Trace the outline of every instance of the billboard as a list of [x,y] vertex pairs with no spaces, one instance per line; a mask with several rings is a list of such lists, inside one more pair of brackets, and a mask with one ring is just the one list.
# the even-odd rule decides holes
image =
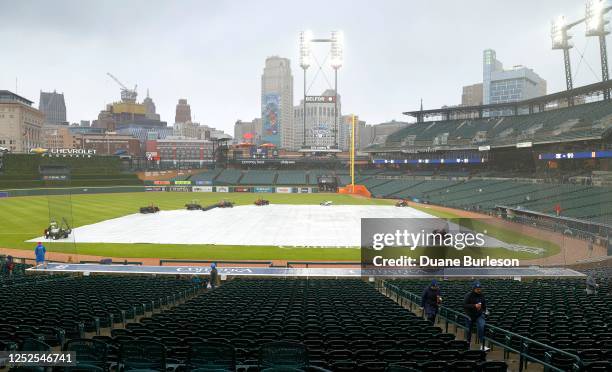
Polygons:
[[191,187],[181,186],[170,186],[172,187],[168,187],[168,190],[172,192],[191,192]]
[[236,192],[250,192],[250,188],[248,187],[234,187],[233,191]]
[[291,193],[293,192],[293,188],[289,187],[276,187],[276,193]]
[[274,192],[274,188],[272,187],[268,187],[258,186],[253,188],[253,192],[258,193],[272,193]]
[[174,183],[176,185],[191,185],[192,183],[192,181],[186,180],[175,180]]
[[280,135],[280,95],[275,93],[274,93],[264,95],[262,105],[263,134],[262,138],[264,142],[273,144],[277,146],[281,146]]
[[194,186],[193,188],[192,186],[192,191],[195,192],[213,192],[213,187],[211,186]]
[[225,186],[217,186],[216,188],[216,192],[225,192],[225,193],[229,192],[229,187]]
[[150,192],[161,192],[166,191],[166,187],[162,186],[153,186],[151,187],[147,187],[146,186],[145,191]]

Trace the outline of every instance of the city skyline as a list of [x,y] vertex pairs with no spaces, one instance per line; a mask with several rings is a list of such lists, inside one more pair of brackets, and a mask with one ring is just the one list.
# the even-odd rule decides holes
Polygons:
[[[3,61],[0,88],[13,91],[18,78],[18,94],[35,102],[40,91],[59,91],[65,94],[68,121],[93,120],[106,104],[120,99],[118,86],[105,75],[110,71],[129,86],[139,85],[139,103],[145,98],[148,88],[162,119],[171,122],[178,98],[188,98],[195,120],[232,134],[236,119],[248,120],[260,116],[260,76],[267,57],[274,55],[290,59],[295,79],[293,105],[299,104],[302,88],[298,63],[298,36],[300,30],[311,29],[315,35],[325,35],[337,28],[345,33],[345,65],[339,75],[339,90],[346,110],[356,112],[369,123],[406,119],[400,112],[417,108],[421,97],[426,108],[460,103],[462,86],[478,81],[482,76],[481,56],[484,49],[493,48],[508,67],[519,64],[531,67],[548,81],[549,92],[565,90],[561,52],[550,50],[550,20],[562,13],[570,20],[583,17],[584,3],[568,1],[542,1],[536,9],[526,1],[508,3],[480,1],[467,9],[461,3],[439,2],[424,5],[390,0],[372,7],[365,1],[312,2],[299,11],[293,6],[279,1],[216,3],[184,1],[179,4],[149,1],[91,3],[85,12],[77,1],[56,1],[52,3],[24,1],[14,4],[0,4],[0,31],[5,53],[16,58]],[[576,86],[598,81],[600,68],[597,43],[584,37],[583,27],[573,30],[575,48],[571,51]],[[317,93],[329,87],[320,77],[310,91]],[[275,27],[261,21],[262,17],[273,19]],[[315,52],[322,60],[327,52],[324,48]],[[137,19],[131,16],[134,11],[143,15]],[[23,48],[24,34],[30,47]],[[529,17],[525,17],[524,9],[529,9]],[[180,18],[180,23],[169,22]]]

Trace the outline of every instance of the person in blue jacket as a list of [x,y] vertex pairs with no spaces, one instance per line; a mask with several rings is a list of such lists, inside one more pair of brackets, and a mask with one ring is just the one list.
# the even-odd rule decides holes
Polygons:
[[42,264],[46,270],[47,266],[45,259],[46,249],[42,243],[38,241],[37,245],[34,250],[35,255],[36,265],[38,267]]
[[433,324],[431,325],[435,324],[435,320],[439,309],[439,305],[442,299],[440,295],[440,289],[437,280],[433,279],[430,284],[423,292],[421,302],[421,306],[424,310],[424,313],[428,321],[429,321]]

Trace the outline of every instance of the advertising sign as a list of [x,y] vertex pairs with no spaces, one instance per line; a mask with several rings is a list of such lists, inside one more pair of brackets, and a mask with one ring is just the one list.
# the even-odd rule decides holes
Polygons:
[[335,101],[335,96],[307,96],[305,97],[306,103],[334,103]]
[[49,181],[65,181],[69,178],[68,177],[67,175],[43,175],[42,178],[42,180]]
[[233,191],[236,192],[250,192],[250,188],[248,187],[234,187]]
[[176,185],[191,185],[192,183],[192,181],[186,180],[175,180],[174,183]]
[[264,142],[271,143],[277,146],[281,146],[280,139],[280,95],[273,93],[271,94],[267,94],[263,97],[262,108],[263,134],[262,138]]
[[59,155],[82,155],[89,156],[97,154],[95,149],[79,149],[57,148],[51,148],[53,149],[49,149],[49,153]]
[[310,188],[306,187],[302,187],[298,188],[298,193],[310,193]]
[[156,185],[169,185],[171,184],[170,181],[166,181],[157,180],[153,181],[153,184]]
[[266,187],[258,186],[260,187],[255,187],[253,188],[253,192],[258,193],[272,193],[274,192],[274,188],[272,187]]
[[213,192],[213,187],[211,186],[194,186],[193,188],[192,186],[192,191],[195,192]]
[[216,188],[216,192],[225,192],[225,193],[229,192],[229,187],[225,186],[217,186]]
[[197,180],[196,179],[195,184],[199,186],[206,185],[212,185],[212,181],[208,180]]
[[181,186],[171,186],[170,188],[169,186],[169,191],[174,192],[189,192],[191,191],[191,187]]
[[9,196],[8,192],[0,192],[0,198],[5,198],[9,197]]
[[160,186],[148,186],[150,187],[146,187],[145,190],[147,192],[161,192],[166,191],[166,187]]
[[276,193],[291,193],[293,192],[293,188],[289,187],[277,187],[276,189]]

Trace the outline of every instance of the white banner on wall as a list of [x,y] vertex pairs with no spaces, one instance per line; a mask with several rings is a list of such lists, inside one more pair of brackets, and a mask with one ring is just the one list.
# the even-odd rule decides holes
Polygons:
[[276,190],[277,193],[292,193],[292,191],[293,191],[291,187],[277,187]]
[[213,187],[211,186],[194,186],[193,188],[192,186],[192,191],[195,192],[213,192]]
[[229,187],[225,186],[217,186],[216,188],[216,192],[225,192],[225,193],[229,192]]

